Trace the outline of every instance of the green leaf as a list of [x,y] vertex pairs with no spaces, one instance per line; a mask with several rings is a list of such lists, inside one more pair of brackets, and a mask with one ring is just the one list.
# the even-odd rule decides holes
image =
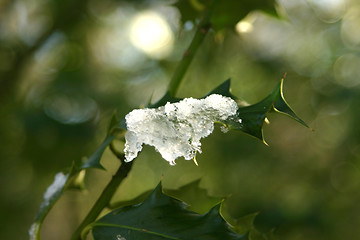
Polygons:
[[43,196],[43,200],[41,204],[37,214],[34,222],[31,226],[29,231],[30,239],[32,240],[36,240],[40,239],[40,232],[42,224],[48,214],[54,205],[64,192],[69,186],[73,180],[73,179],[77,177],[79,172],[74,163],[73,163],[72,167],[68,173],[59,172],[55,176],[53,183],[48,187]]
[[159,100],[155,103],[147,107],[150,108],[156,108],[162,106],[164,106],[167,102],[172,103],[178,102],[183,99],[181,99],[171,96],[172,95],[168,92],[166,92],[164,96]]
[[200,188],[199,185],[201,179],[200,178],[183,186],[178,189],[174,190],[165,189],[164,192],[168,195],[175,198],[180,200],[186,202],[188,205],[187,209],[193,211],[204,214],[211,208],[217,204],[221,203],[222,198],[218,197],[213,197],[209,196],[207,190]]
[[297,116],[287,103],[283,95],[283,78],[270,95],[269,95],[261,101],[255,104],[244,107],[240,107],[238,111],[236,116],[229,119],[223,122],[229,129],[239,130],[257,138],[264,142],[266,144],[263,137],[263,131],[262,127],[268,112],[273,111],[281,113],[286,115],[294,119],[303,125],[307,127],[309,126]]
[[277,91],[278,94],[275,98],[273,105],[273,110],[280,113],[284,114],[294,119],[306,127],[310,128],[309,127],[305,122],[298,117],[288,104],[285,99],[283,95],[283,83],[284,79],[282,79],[278,87],[275,91]]
[[256,229],[252,229],[249,233],[249,240],[268,240],[265,234],[261,233],[257,230]]
[[273,231],[271,231],[267,233],[262,233],[257,230],[255,228],[253,229],[249,232],[249,240],[275,240],[277,239],[274,234]]
[[275,1],[273,0],[243,0],[239,1],[227,0],[221,0],[223,1],[218,1],[217,6],[214,11],[213,15],[212,22],[214,29],[219,30],[225,28],[229,28],[233,29],[237,23],[245,17],[252,11],[256,10],[260,10],[273,15],[276,16]]
[[83,170],[78,171],[73,173],[73,177],[72,175],[67,185],[67,189],[81,190],[85,190],[85,184],[84,179],[85,181],[85,176],[86,172],[84,168]]
[[123,201],[117,201],[109,204],[108,207],[108,208],[112,210],[115,209],[122,207],[133,205],[136,205],[146,200],[153,191],[154,190],[149,190],[132,199]]
[[92,168],[96,168],[100,169],[105,170],[105,169],[100,163],[101,158],[105,150],[108,146],[115,138],[115,136],[109,135],[107,135],[103,142],[101,144],[91,156],[82,164],[81,168],[83,169]]
[[230,88],[231,82],[230,78],[226,80],[221,84],[211,91],[206,95],[202,98],[204,98],[211,95],[212,94],[221,94],[219,95],[230,97],[234,99],[235,98],[237,98],[230,93]]
[[80,168],[83,169],[92,168],[96,168],[104,170],[106,169],[100,164],[101,158],[105,150],[109,145],[116,137],[116,134],[125,130],[126,130],[126,126],[125,119],[119,120],[117,116],[116,112],[114,112],[109,124],[108,130],[107,131],[107,135],[101,144],[89,158],[87,158]]
[[[211,208],[217,204],[221,203],[222,197],[217,197],[209,196],[207,190],[200,188],[199,185],[201,178],[187,184],[183,186],[178,189],[163,189],[166,195],[173,197],[181,201],[186,202],[188,210],[194,211],[198,213],[205,213]],[[147,191],[141,194],[137,197],[133,199],[126,201],[121,201],[115,202],[110,204],[109,208],[112,209],[138,204],[144,201],[152,192],[152,191]]]
[[[95,240],[102,240],[113,239],[115,237],[134,240],[139,239],[155,240],[174,239],[191,240],[195,239],[199,240],[220,239],[226,240],[239,239],[244,239],[244,237],[237,234],[231,230],[225,220],[220,216],[219,211],[220,205],[217,205],[207,213],[203,215],[198,214],[185,209],[183,203],[168,196],[164,195],[159,184],[152,194],[144,202],[139,205],[124,207],[111,212],[89,226],[88,231],[92,228],[93,236]],[[86,232],[82,232],[84,237]]]
[[120,122],[118,117],[117,116],[116,111],[114,111],[108,127],[107,132],[108,135],[112,133],[113,129],[119,126],[119,122]]
[[255,228],[254,225],[254,221],[258,213],[254,213],[247,215],[237,219],[235,220],[237,221],[233,223],[234,227],[233,226],[234,231],[235,231],[240,234],[245,234],[249,232],[253,229]]
[[[275,6],[276,0],[243,0],[239,1],[229,0],[218,0],[214,9],[211,20],[213,28],[216,30],[221,30],[225,28],[233,29],[235,25],[252,11],[256,10],[260,10],[277,17]],[[182,17],[182,21],[185,22],[190,20],[195,22],[199,17],[201,13],[211,1],[205,0],[180,0],[174,5],[180,10]]]

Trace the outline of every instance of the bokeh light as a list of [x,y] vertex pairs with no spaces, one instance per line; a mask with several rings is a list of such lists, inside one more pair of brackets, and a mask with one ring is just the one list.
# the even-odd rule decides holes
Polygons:
[[358,55],[352,54],[346,54],[341,56],[335,61],[334,66],[334,74],[336,82],[341,85],[349,88],[354,87],[360,84],[360,58]]
[[77,95],[73,96],[68,94],[57,93],[47,97],[44,104],[44,110],[47,115],[51,118],[61,123],[66,124],[80,124],[90,120],[96,117],[98,110],[96,102],[92,99],[88,97],[84,96]]
[[341,36],[345,44],[351,48],[360,49],[360,33],[358,30],[360,27],[360,6],[356,5],[352,7],[351,7],[345,15],[343,21],[342,20],[341,32]]
[[131,41],[134,46],[148,55],[153,58],[160,59],[167,56],[171,51],[173,46],[174,38],[172,31],[168,24],[160,15],[155,12],[145,11],[146,12],[141,12],[134,16],[130,25],[130,37]]
[[341,19],[344,15],[346,11],[347,0],[310,0],[308,1],[313,8],[318,18],[323,21],[329,23],[333,23]]

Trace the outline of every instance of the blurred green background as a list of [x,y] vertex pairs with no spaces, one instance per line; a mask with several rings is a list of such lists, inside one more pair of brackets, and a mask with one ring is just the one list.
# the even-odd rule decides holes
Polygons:
[[[226,196],[225,209],[234,219],[250,213],[259,212],[255,225],[264,232],[274,228],[279,239],[295,240],[306,239],[320,240],[355,239],[360,235],[360,127],[360,2],[356,0],[278,0],[277,5],[279,19],[260,12],[253,12],[231,29],[209,33],[194,59],[179,90],[178,97],[201,97],[228,78],[232,77],[232,93],[254,104],[267,95],[277,84],[284,72],[288,72],[284,87],[285,97],[294,110],[316,131],[310,131],[287,117],[276,114],[269,115],[270,125],[265,125],[264,132],[269,147],[244,134],[237,132],[222,133],[218,128],[210,137],[203,140],[203,153],[197,156],[198,167],[191,161],[177,160],[177,166],[169,166],[152,147],[146,147],[136,162],[130,175],[120,187],[114,200],[127,200],[155,187],[162,177],[165,188],[175,189],[199,178],[201,188],[207,189],[211,196]],[[91,154],[104,138],[110,117],[116,108],[119,116],[124,116],[133,109],[147,104],[151,97],[154,102],[163,95],[176,65],[194,34],[196,22],[182,20],[182,12],[169,1],[143,1],[89,0],[79,1],[63,0],[0,0],[0,7],[0,204],[1,210],[0,239],[25,239],[47,186],[51,184],[56,173],[69,167],[71,163]],[[43,239],[67,239],[91,206],[116,169],[118,162],[107,149],[102,162],[108,171],[88,170],[85,180],[87,188],[84,192],[69,191],[63,196],[45,221],[42,232]]]

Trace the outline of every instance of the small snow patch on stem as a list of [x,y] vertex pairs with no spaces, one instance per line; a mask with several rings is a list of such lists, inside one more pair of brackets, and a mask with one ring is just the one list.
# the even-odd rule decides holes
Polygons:
[[41,203],[45,206],[49,204],[51,200],[55,195],[57,193],[62,190],[67,180],[68,176],[68,174],[64,174],[61,172],[60,172],[55,175],[54,181],[47,189],[43,196],[43,203]]
[[29,234],[30,240],[36,240],[36,235],[39,230],[39,224],[37,223],[33,223],[30,228],[29,230]]

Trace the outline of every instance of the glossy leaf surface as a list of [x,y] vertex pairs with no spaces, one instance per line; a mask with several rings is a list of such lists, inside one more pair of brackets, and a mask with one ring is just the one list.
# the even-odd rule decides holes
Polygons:
[[298,117],[288,104],[284,98],[283,93],[283,78],[280,83],[276,86],[272,93],[265,98],[261,101],[255,104],[244,107],[240,107],[236,116],[225,121],[224,122],[230,129],[239,130],[244,132],[259,139],[265,143],[263,135],[262,127],[268,112],[273,111],[281,113],[286,115],[292,118],[308,128],[308,125]]
[[177,199],[181,200],[185,202],[190,205],[186,209],[200,213],[205,213],[211,208],[217,204],[221,203],[222,198],[218,197],[209,196],[208,191],[204,189],[199,186],[201,178],[196,180],[185,185],[175,190],[171,190],[165,189],[164,192],[168,195]]
[[203,215],[185,209],[184,203],[180,201],[165,195],[161,189],[160,184],[149,197],[142,203],[138,205],[130,206],[118,209],[109,213],[91,225],[93,233],[94,239],[100,240],[114,239],[114,237],[136,240],[137,239],[161,240],[168,239],[179,239],[188,240],[192,239],[203,240],[220,239],[227,240],[244,239],[245,236],[239,235],[232,231],[224,219],[220,216],[219,211],[220,205],[217,205],[207,213]]
[[115,138],[116,132],[125,128],[125,121],[123,120],[119,120],[116,114],[116,112],[115,111],[110,121],[106,137],[100,145],[91,156],[87,158],[85,162],[82,164],[81,169],[93,168],[104,169],[100,162],[103,154],[105,150],[109,145]]

